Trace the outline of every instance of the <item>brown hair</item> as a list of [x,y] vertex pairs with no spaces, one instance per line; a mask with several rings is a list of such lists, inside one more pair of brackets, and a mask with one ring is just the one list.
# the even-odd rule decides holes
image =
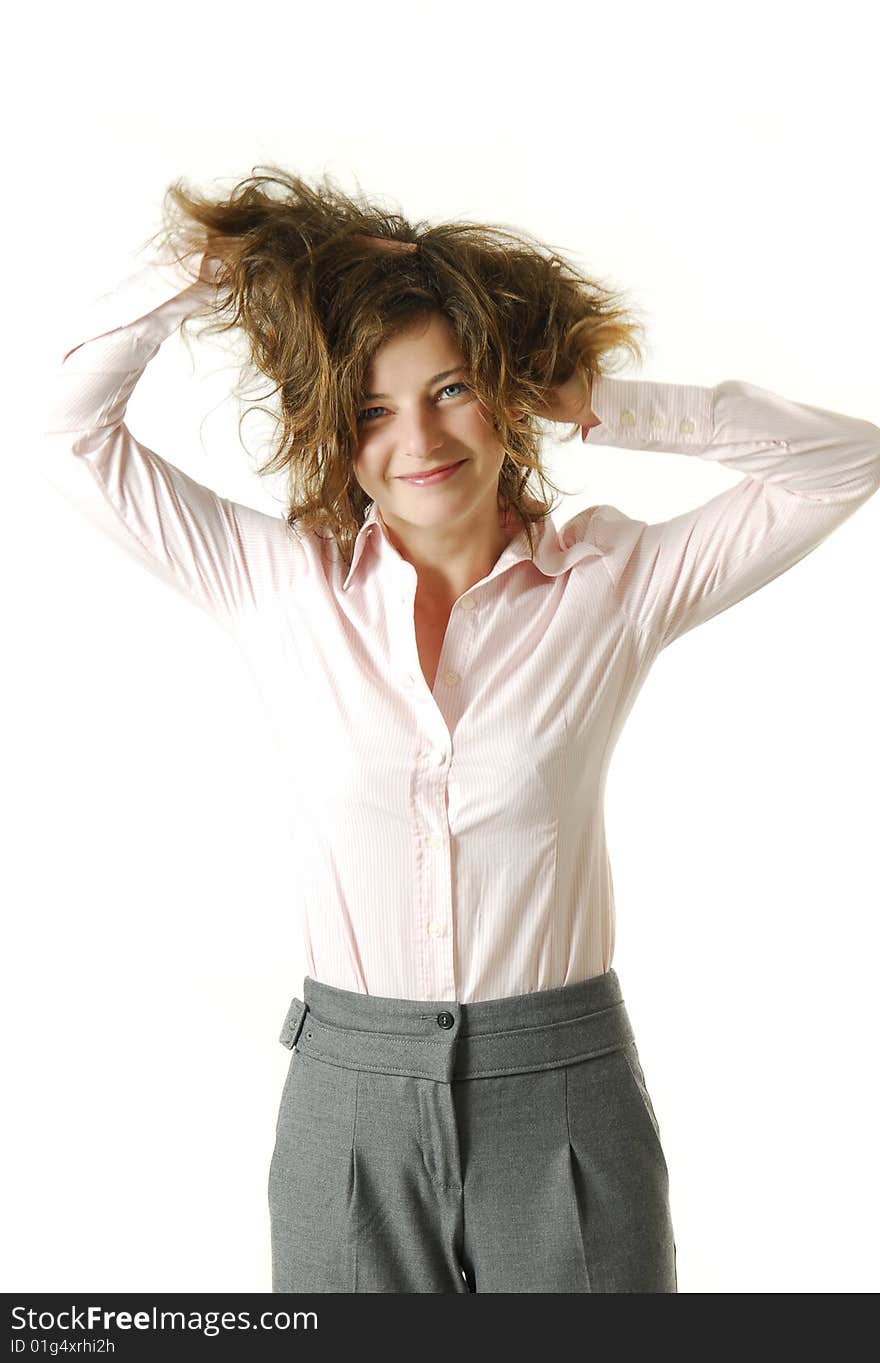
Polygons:
[[[273,382],[281,402],[272,456],[256,470],[261,476],[287,468],[289,527],[334,538],[348,564],[370,501],[352,471],[358,442],[357,416],[371,358],[378,347],[417,318],[439,312],[447,318],[465,360],[469,386],[490,414],[506,452],[499,479],[499,510],[512,508],[526,530],[532,555],[535,547],[531,525],[553,509],[545,491],[558,492],[541,463],[541,408],[552,388],[579,372],[586,383],[592,376],[609,372],[608,356],[626,347],[639,363],[644,358],[636,336],[644,327],[622,304],[622,295],[579,272],[567,259],[522,231],[466,221],[413,222],[364,198],[349,196],[326,176],[314,186],[274,165],[264,165],[221,197],[189,191],[180,180],[168,186],[163,203],[163,229],[149,240],[172,248],[177,259],[206,248],[221,262],[214,270],[215,293],[183,322],[214,318],[207,332],[224,332],[239,324],[248,339],[250,366]],[[534,473],[541,491],[528,485]]]

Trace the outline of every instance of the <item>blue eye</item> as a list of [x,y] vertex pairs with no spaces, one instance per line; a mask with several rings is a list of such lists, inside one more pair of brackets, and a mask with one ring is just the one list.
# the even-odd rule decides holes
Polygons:
[[[377,418],[368,416],[367,413],[387,410],[380,407],[372,407],[363,410],[357,414],[357,421],[369,421],[374,420]],[[462,382],[454,382],[444,386],[440,391],[442,393],[451,388],[461,388],[467,390],[467,385]]]

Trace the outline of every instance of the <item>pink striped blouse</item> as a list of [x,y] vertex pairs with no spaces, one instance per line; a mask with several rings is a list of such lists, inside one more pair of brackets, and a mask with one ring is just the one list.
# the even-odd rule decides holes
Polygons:
[[705,387],[598,377],[591,402],[602,424],[590,431],[589,443],[693,455],[742,471],[742,481],[699,507],[661,522],[646,524],[609,505],[587,507],[557,532],[549,516],[541,523],[535,562],[530,562],[525,534],[514,532],[490,573],[456,600],[432,690],[421,673],[414,628],[415,569],[392,545],[374,503],[360,531],[349,569],[333,543],[296,535],[282,520],[216,494],[137,440],[125,424],[126,404],[148,362],[212,283],[191,284],[169,258],[158,254],[97,302],[50,379],[49,416],[43,451],[45,476],[126,551],[212,616],[241,649],[267,708],[289,785],[289,823],[298,874],[290,906],[299,916],[309,975],[338,987],[382,996],[468,1002],[562,986],[605,972],[612,963],[615,934],[614,895],[602,814],[606,774],[618,735],[654,660],[668,644],[783,573],[816,547],[880,487],[880,428],[870,422],[799,403],[736,379]]

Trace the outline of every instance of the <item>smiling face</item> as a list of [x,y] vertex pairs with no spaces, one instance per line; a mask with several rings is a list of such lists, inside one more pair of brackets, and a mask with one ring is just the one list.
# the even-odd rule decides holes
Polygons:
[[[358,413],[358,443],[354,469],[358,483],[377,505],[387,525],[405,541],[414,537],[422,549],[431,544],[448,547],[450,542],[474,535],[492,545],[498,540],[497,491],[505,452],[489,417],[468,385],[464,359],[449,321],[443,314],[433,313],[418,320],[377,349],[369,369],[364,397]],[[408,475],[420,474],[461,461],[460,467],[449,477],[421,485],[403,479]]]

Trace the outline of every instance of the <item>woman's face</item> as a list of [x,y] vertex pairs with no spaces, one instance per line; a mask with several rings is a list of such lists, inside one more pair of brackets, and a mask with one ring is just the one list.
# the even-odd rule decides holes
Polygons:
[[[404,528],[404,523],[426,529],[462,525],[462,529],[489,505],[494,511],[504,450],[488,414],[467,385],[464,360],[447,318],[435,312],[386,342],[374,355],[358,416],[358,444],[354,467],[359,484],[377,505],[388,525]],[[403,480],[404,476],[423,473],[460,461],[461,465],[448,479],[421,485]]]

